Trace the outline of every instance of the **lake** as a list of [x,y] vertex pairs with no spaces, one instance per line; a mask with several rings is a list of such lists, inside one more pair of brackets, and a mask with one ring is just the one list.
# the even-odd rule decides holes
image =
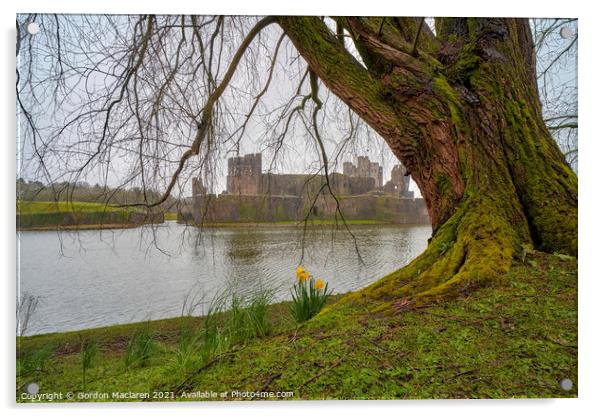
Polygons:
[[425,249],[431,233],[431,226],[385,225],[352,226],[360,258],[353,237],[344,229],[325,226],[308,228],[303,240],[303,228],[291,226],[199,229],[171,222],[159,225],[117,230],[64,231],[30,231],[17,233],[18,252],[17,275],[20,292],[39,297],[39,303],[30,321],[26,335],[77,330],[93,327],[180,316],[186,300],[200,301],[196,314],[201,314],[216,295],[229,291],[246,294],[258,288],[268,288],[274,290],[274,301],[290,299],[290,290],[295,281],[295,269],[299,262],[312,274],[325,280],[336,294],[361,288],[408,263]]

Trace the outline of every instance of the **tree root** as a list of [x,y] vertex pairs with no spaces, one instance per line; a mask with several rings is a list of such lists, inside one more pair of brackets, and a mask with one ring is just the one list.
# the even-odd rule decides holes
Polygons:
[[516,232],[516,228],[501,211],[490,205],[485,204],[485,197],[467,203],[436,231],[427,249],[407,266],[385,277],[364,289],[348,295],[332,306],[360,300],[372,303],[371,311],[397,314],[468,294],[478,288],[501,284],[524,240],[526,235]]

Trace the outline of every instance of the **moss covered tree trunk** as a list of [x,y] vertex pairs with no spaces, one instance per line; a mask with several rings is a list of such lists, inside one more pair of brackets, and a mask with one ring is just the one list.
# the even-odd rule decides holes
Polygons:
[[[526,243],[547,252],[577,253],[577,179],[544,125],[536,82],[533,44],[528,21],[524,19],[450,18],[436,20],[436,35],[418,18],[337,18],[337,31],[330,30],[321,19],[313,17],[285,17],[278,21],[295,46],[323,83],[384,138],[394,153],[410,171],[427,203],[433,225],[433,236],[426,251],[408,266],[371,286],[361,294],[387,298],[389,306],[398,308],[464,292],[479,286],[499,282]],[[358,62],[344,47],[343,29],[349,34],[364,63]]]

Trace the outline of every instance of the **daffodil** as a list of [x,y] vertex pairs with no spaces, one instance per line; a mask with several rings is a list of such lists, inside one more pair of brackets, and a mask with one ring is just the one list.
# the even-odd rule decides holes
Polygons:
[[310,278],[310,274],[304,270],[305,269],[301,266],[298,266],[296,270],[296,275],[299,283],[302,283],[306,281]]
[[306,281],[310,278],[310,275],[306,272],[304,271],[298,274],[297,273],[297,277],[299,282],[302,283]]
[[291,311],[296,322],[300,323],[308,320],[320,312],[330,294],[327,289],[328,285],[325,281],[320,278],[315,278],[308,272],[299,266],[296,271],[298,281],[293,287],[291,291],[292,299]]

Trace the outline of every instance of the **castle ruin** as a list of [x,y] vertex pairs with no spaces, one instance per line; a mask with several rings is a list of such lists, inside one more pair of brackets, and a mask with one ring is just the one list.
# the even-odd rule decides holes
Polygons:
[[391,179],[384,185],[383,190],[385,193],[398,196],[404,198],[414,198],[414,192],[409,190],[409,174],[407,174],[407,171],[403,164],[398,164],[393,167],[391,174]]
[[[277,195],[298,196],[302,194],[308,176],[304,174],[284,174],[262,173],[262,153],[258,153],[228,158],[228,173],[225,193],[233,195]],[[391,178],[383,187],[383,168],[379,163],[370,161],[368,156],[357,156],[357,166],[350,162],[343,162],[343,174],[333,173],[331,183],[340,195],[358,195],[376,191],[380,191],[403,198],[413,198],[413,192],[409,190],[409,177],[404,166],[400,164],[395,165],[391,172]]]
[[[258,153],[229,158],[226,185],[226,190],[219,195],[209,194],[199,179],[193,179],[193,204],[184,221],[191,221],[195,223],[245,221],[282,221],[303,219],[310,208],[312,216],[317,218],[333,216],[336,211],[337,202],[322,185],[326,182],[323,175],[262,173],[262,154]],[[415,199],[409,188],[410,177],[402,164],[395,165],[391,172],[391,179],[383,186],[383,168],[377,162],[373,162],[366,156],[357,156],[357,165],[347,161],[343,165],[343,173],[333,173],[329,175],[329,181],[332,191],[337,197],[339,206],[346,218],[362,220],[372,219],[396,223],[430,223],[424,199]]]
[[368,156],[357,156],[357,166],[350,162],[344,162],[343,167],[343,174],[350,177],[361,177],[365,178],[369,177],[374,179],[376,187],[382,187],[383,183],[383,168],[376,162],[371,162]]

